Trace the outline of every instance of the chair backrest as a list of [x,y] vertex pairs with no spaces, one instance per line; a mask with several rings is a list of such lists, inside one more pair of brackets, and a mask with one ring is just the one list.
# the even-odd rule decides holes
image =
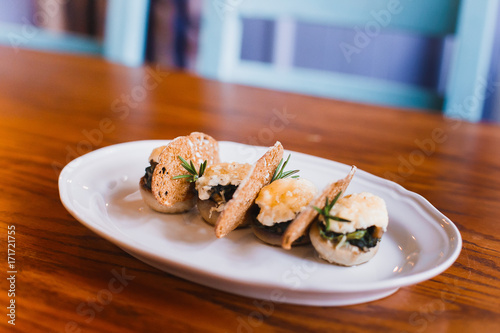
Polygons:
[[491,59],[495,39],[496,27],[500,5],[500,1],[496,0],[462,0],[458,20],[456,35],[456,46],[447,88],[444,109],[446,115],[475,122],[483,119],[484,109],[484,103],[489,94],[500,94],[499,90],[493,91],[491,81],[495,79],[490,77]]
[[[464,100],[472,91],[480,89],[477,85],[463,84],[463,79],[474,83],[482,75],[486,75],[491,53],[492,35],[485,32],[493,30],[494,20],[492,13],[499,0],[474,1],[470,0],[423,0],[415,1],[393,0],[267,0],[237,1],[216,0],[205,2],[202,18],[198,70],[204,76],[221,80],[275,89],[370,103],[428,109],[442,109],[444,98],[447,112],[451,114],[451,105]],[[386,29],[403,31],[429,37],[443,37],[455,34],[458,46],[451,68],[450,81],[445,97],[431,89],[397,82],[343,73],[293,67],[293,37],[289,35],[295,22],[303,22],[353,28],[357,31],[352,40],[338,45],[346,58],[361,51],[367,42]],[[271,64],[241,59],[243,28],[243,19],[267,19],[275,21],[273,55]],[[468,114],[459,116],[473,121],[479,110],[474,110]],[[481,38],[471,38],[478,33]],[[469,45],[473,47],[474,51],[469,50]]]
[[[0,23],[0,44],[7,45],[14,49],[25,48],[60,52],[81,53],[100,55],[111,61],[130,66],[136,66],[144,63],[147,31],[148,13],[150,0],[108,0],[107,2],[104,37],[104,41],[99,41],[93,38],[71,33],[56,33],[30,25],[28,21],[24,24]],[[36,18],[50,17],[51,12],[45,12],[33,13]]]

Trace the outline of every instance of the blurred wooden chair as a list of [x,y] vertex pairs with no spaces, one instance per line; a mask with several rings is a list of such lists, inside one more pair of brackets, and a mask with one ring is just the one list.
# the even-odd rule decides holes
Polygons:
[[136,66],[144,63],[148,20],[149,0],[107,0],[104,38],[102,42],[90,37],[72,33],[57,33],[30,25],[28,21],[24,24],[0,23],[0,43],[15,48],[23,48],[70,53],[82,53],[100,55],[111,61],[129,66]]
[[[268,88],[361,102],[403,107],[427,109],[442,109],[446,115],[474,121],[481,119],[494,35],[494,29],[499,0],[424,0],[414,1],[382,0],[277,0],[269,1],[263,0],[239,1],[214,0],[205,2],[202,16],[198,62],[197,66],[200,74],[214,79]],[[286,26],[297,21],[328,25],[365,28],[365,34],[388,28],[434,37],[444,37],[453,34],[455,38],[455,46],[444,96],[433,90],[392,81],[342,73],[303,68],[293,67],[293,47]],[[243,60],[240,55],[242,46],[243,19],[267,19],[275,21],[273,55],[271,63]],[[354,46],[345,44],[343,52],[355,52]]]

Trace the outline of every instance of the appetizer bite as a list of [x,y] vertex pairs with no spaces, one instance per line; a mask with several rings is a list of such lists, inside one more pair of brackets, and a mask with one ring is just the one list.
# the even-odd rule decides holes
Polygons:
[[248,211],[254,203],[255,199],[262,188],[270,182],[283,156],[283,147],[280,142],[276,142],[274,146],[270,147],[264,155],[252,166],[250,171],[244,179],[243,179],[234,193],[232,199],[227,202],[215,225],[215,231],[216,237],[220,238],[225,236],[230,232],[243,223],[246,217]]
[[316,225],[312,225],[310,229],[310,239],[319,256],[330,263],[346,266],[358,265],[367,262],[375,255],[378,250],[381,238],[388,226],[388,214],[384,200],[370,193],[365,192],[353,194],[340,198],[340,192],[330,204],[327,199],[324,209],[318,209],[319,215]]
[[[271,183],[263,187],[256,199],[255,202],[259,209],[258,214],[253,220],[252,229],[257,238],[268,244],[279,246],[281,245],[283,235],[289,225],[302,210],[304,210],[317,193],[316,187],[309,181],[305,179],[299,179],[297,174],[299,170],[284,171],[290,159],[290,154],[286,161],[281,160],[271,180]],[[294,245],[297,245],[309,243],[309,238],[307,234],[295,241]]]
[[[305,179],[295,178],[287,178],[285,179],[278,179],[263,187],[255,201],[258,206],[260,211],[252,224],[252,229],[255,235],[262,241],[271,245],[281,246],[283,235],[290,224],[301,211],[304,210],[316,194],[317,190],[313,183]],[[295,241],[294,245],[306,244],[310,242],[307,233]]]
[[[198,176],[201,168],[219,162],[218,142],[211,137],[203,133],[194,132],[189,135],[178,137],[173,140],[167,145],[154,149],[149,158],[150,166],[146,168],[146,173],[141,179],[139,184],[141,195],[148,206],[157,211],[164,213],[181,213],[189,210],[196,204],[196,198],[194,188],[194,182]],[[188,160],[196,175],[188,175],[186,178],[186,170],[185,166]],[[194,165],[199,165],[199,171],[194,166]]]
[[318,214],[317,208],[323,209],[327,198],[332,200],[340,193],[344,193],[353,177],[357,167],[352,166],[351,170],[345,178],[330,184],[325,188],[321,194],[312,200],[309,204],[297,217],[290,225],[283,236],[282,247],[289,250],[294,242],[305,234],[311,224],[316,218]]
[[[198,193],[197,206],[201,216],[209,225],[214,225],[225,207],[227,202],[231,200],[236,190],[242,181],[249,173],[252,167],[249,163],[242,164],[235,162],[231,163],[222,163],[214,164],[207,168],[202,175],[196,182],[195,186]],[[238,227],[248,226],[250,222],[251,218],[248,214]]]

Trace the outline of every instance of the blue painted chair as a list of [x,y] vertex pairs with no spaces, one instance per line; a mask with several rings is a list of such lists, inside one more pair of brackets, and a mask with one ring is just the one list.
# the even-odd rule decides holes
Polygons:
[[[439,0],[400,1],[396,0],[250,0],[231,1],[223,0],[205,1],[202,18],[198,63],[198,71],[206,77],[220,80],[281,90],[361,102],[412,108],[433,109],[443,109],[446,115],[474,121],[480,121],[485,93],[494,35],[494,27],[499,4],[499,0]],[[293,48],[287,27],[297,21],[348,27],[360,26],[365,34],[376,34],[377,30],[389,28],[432,37],[442,37],[454,34],[456,42],[445,97],[430,89],[396,82],[342,73],[292,67]],[[271,63],[242,60],[240,54],[242,45],[243,19],[267,19],[275,21],[273,59]],[[360,46],[353,42],[340,46],[346,56],[358,51]]]
[[25,25],[0,23],[0,44],[9,46],[14,49],[23,48],[70,53],[82,53],[100,55],[111,61],[129,66],[137,66],[144,62],[147,31],[148,13],[150,0],[107,0],[104,38],[102,42],[89,37],[68,33],[55,33],[26,24]]

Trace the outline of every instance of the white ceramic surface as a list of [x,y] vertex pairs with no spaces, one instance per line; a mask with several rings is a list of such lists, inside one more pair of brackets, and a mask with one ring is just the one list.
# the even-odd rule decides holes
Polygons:
[[[376,194],[386,201],[390,219],[388,231],[383,237],[379,251],[370,262],[356,267],[342,267],[329,264],[319,259],[311,246],[297,247],[290,251],[268,246],[258,241],[248,229],[234,231],[222,239],[216,239],[212,227],[203,222],[195,209],[185,214],[169,215],[154,212],[144,204],[138,191],[138,183],[148,165],[148,157],[153,148],[164,144],[169,141],[137,141],[106,147],[80,157],[69,163],[60,173],[59,186],[61,201],[69,212],[84,225],[140,260],[167,272],[197,283],[232,293],[270,301],[320,306],[332,306],[354,304],[375,300],[393,294],[398,288],[418,283],[436,276],[453,264],[461,250],[461,236],[455,225],[422,197],[392,182],[358,170],[346,193],[366,191]],[[300,153],[286,151],[285,155],[292,153],[288,169],[300,169],[301,177],[309,179],[321,190],[328,182],[343,178],[351,167],[336,162]],[[254,162],[267,149],[230,142],[220,142],[221,157],[222,161]]]

